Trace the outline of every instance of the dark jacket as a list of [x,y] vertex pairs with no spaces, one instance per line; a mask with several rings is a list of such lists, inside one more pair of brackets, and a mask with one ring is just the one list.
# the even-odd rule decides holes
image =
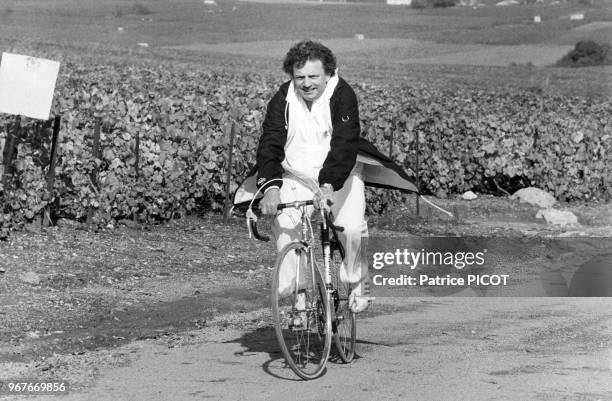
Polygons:
[[[333,132],[330,143],[330,149],[318,177],[319,184],[330,183],[336,191],[343,186],[357,160],[364,163],[364,180],[366,185],[401,190],[409,192],[419,192],[402,168],[393,163],[389,158],[382,154],[369,142],[360,136],[360,122],[356,95],[348,84],[341,77],[330,99],[330,108]],[[268,104],[265,118],[262,126],[263,130],[257,150],[256,164],[234,195],[234,205],[242,204],[249,194],[254,195],[254,184],[263,192],[268,185],[281,186],[283,182],[277,181],[270,183],[269,181],[276,178],[282,178],[284,171],[281,165],[285,157],[284,147],[287,139],[288,109],[286,99],[290,81],[283,84]]]
[[[340,189],[348,177],[355,163],[357,154],[360,135],[360,128],[358,107],[356,95],[350,86],[341,77],[330,99],[330,106],[332,125],[332,134],[329,152],[320,171],[318,179],[320,185],[327,183],[331,184],[335,190]],[[269,103],[264,121],[262,126],[263,132],[259,142],[256,159],[258,170],[257,184],[263,190],[269,180],[282,177],[283,171],[281,164],[285,157],[284,147],[287,139],[287,105],[286,98],[290,80],[282,85]],[[270,185],[279,185],[275,182]]]

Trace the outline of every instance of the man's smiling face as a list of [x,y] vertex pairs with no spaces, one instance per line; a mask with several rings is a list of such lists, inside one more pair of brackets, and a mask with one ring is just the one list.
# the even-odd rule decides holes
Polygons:
[[321,96],[325,89],[330,76],[326,74],[321,60],[307,60],[305,64],[300,68],[294,66],[293,71],[293,81],[298,94],[309,104]]

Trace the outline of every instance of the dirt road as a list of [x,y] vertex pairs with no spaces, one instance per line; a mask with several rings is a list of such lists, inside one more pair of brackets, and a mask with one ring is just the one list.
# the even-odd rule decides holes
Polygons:
[[[68,396],[50,396],[47,400],[283,400],[296,398],[310,400],[612,400],[612,298],[547,298],[459,297],[471,288],[431,297],[379,297],[373,310],[359,316],[357,359],[350,365],[330,363],[324,376],[312,382],[302,382],[284,365],[272,327],[268,303],[274,251],[266,244],[249,242],[237,226],[223,226],[217,218],[187,220],[149,229],[128,227],[91,232],[78,227],[60,227],[40,233],[17,233],[0,248],[0,369],[0,378],[65,379],[72,385]],[[530,240],[550,236],[581,239],[540,255],[568,285],[572,283],[564,268],[581,265],[591,255],[609,251],[605,238],[612,237],[609,207],[576,207],[582,225],[568,229],[552,228],[534,220],[535,211],[500,200],[486,199],[465,209],[464,222],[428,221],[400,218],[380,219],[376,227],[434,235],[473,234]],[[501,265],[519,273],[519,285],[535,285],[530,264],[517,268],[509,258]],[[383,232],[375,227],[372,237]]]
[[323,377],[311,382],[300,381],[283,363],[273,331],[267,324],[267,310],[259,310],[232,317],[234,323],[226,328],[218,325],[184,334],[189,340],[180,345],[141,341],[124,346],[122,351],[132,355],[130,363],[123,367],[102,370],[95,385],[84,392],[71,393],[65,400],[282,400],[293,399],[316,400],[405,400],[612,400],[612,300],[608,298],[456,298],[385,298],[359,320],[358,359],[349,365],[330,363]]

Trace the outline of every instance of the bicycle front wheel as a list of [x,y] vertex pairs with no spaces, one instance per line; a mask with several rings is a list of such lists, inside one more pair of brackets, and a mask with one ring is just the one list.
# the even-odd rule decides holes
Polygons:
[[332,340],[330,310],[326,289],[320,272],[312,260],[312,254],[305,244],[298,242],[288,244],[282,249],[277,258],[271,294],[273,316],[275,321],[275,329],[278,341],[287,363],[296,374],[304,379],[314,379],[323,373],[329,354]]

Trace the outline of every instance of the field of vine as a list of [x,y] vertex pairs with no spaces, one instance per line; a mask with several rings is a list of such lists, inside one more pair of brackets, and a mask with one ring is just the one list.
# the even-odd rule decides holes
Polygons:
[[[201,39],[199,31],[190,35],[154,29],[156,20],[164,26],[173,15],[161,2],[133,2],[107,1],[67,10],[68,1],[54,0],[41,8],[39,32],[54,18],[62,20],[72,16],[79,22],[66,27],[67,32],[87,32],[83,25],[92,18],[104,20],[105,32],[97,25],[79,39],[76,34],[50,44],[55,31],[49,27],[47,39],[23,31],[18,39],[16,24],[29,16],[18,2],[5,6],[0,27],[12,33],[2,38],[6,50],[62,60],[52,115],[61,115],[62,121],[55,184],[50,192],[46,187],[50,148],[51,126],[22,118],[12,181],[4,189],[0,223],[4,232],[38,218],[48,206],[55,215],[102,224],[118,219],[133,218],[150,222],[178,217],[197,209],[220,210],[225,193],[229,133],[234,125],[237,134],[231,182],[232,192],[251,163],[267,101],[284,78],[278,71],[279,58],[265,52],[259,55],[183,49],[176,46]],[[505,67],[409,64],[393,45],[385,49],[342,49],[338,54],[346,79],[353,84],[359,96],[363,135],[386,152],[393,136],[392,158],[414,174],[417,138],[419,134],[420,175],[423,191],[434,194],[458,193],[469,189],[485,192],[510,191],[528,183],[548,190],[564,201],[611,198],[612,104],[607,96],[610,68],[593,68],[580,71],[520,64]],[[332,15],[349,9],[355,24],[375,9],[389,25],[361,22],[366,35],[385,37],[403,32],[399,24],[408,20],[410,37],[440,40],[445,32],[471,32],[478,28],[498,31],[501,16],[487,11],[425,11],[420,15],[411,10],[369,5],[329,6]],[[246,9],[255,21],[268,21],[270,5],[224,2],[216,9],[201,15],[218,18],[218,38],[205,23],[208,43],[219,43],[222,37],[246,40],[224,31],[227,17],[235,24],[248,19],[232,19],[226,15]],[[290,21],[290,11],[308,13],[314,19],[323,9],[304,4],[278,6],[276,11]],[[0,115],[0,149],[5,157],[13,116]],[[277,39],[288,22],[277,18],[280,25],[260,29],[251,39]],[[345,36],[355,29],[341,24],[332,31],[316,30],[317,36]],[[370,192],[370,213],[381,208],[381,194]],[[134,42],[155,39],[159,47],[134,46]],[[513,11],[514,21],[523,21],[531,11]],[[94,153],[94,133],[100,127],[100,148]],[[294,38],[311,33],[299,23]],[[548,33],[532,31],[537,40],[546,40]],[[196,7],[195,2],[178,2],[187,8]],[[184,16],[187,26],[195,29],[195,23]],[[468,43],[479,43],[476,36],[464,39]],[[433,22],[444,23],[446,28],[432,27]],[[556,29],[573,30],[574,25],[561,26]],[[96,51],[83,53],[90,46]]]

